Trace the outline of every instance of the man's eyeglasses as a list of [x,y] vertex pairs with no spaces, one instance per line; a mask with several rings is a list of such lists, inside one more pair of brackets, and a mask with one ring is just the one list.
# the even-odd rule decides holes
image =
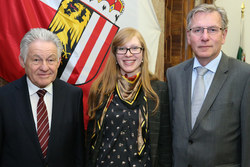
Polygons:
[[217,34],[220,30],[224,30],[223,28],[217,27],[211,26],[213,27],[198,27],[190,28],[189,31],[190,31],[194,34],[198,36],[202,35],[203,34],[205,29],[207,29],[207,33],[211,35],[213,35]]
[[134,47],[128,48],[122,47],[118,47],[116,50],[116,54],[126,54],[129,49],[129,52],[132,54],[137,54],[141,53],[142,49],[143,50],[145,49],[141,47]]

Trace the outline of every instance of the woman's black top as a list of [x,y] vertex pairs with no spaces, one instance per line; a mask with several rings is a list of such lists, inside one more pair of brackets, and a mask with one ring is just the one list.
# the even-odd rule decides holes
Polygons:
[[150,142],[146,142],[146,144],[142,154],[139,155],[138,152],[137,137],[138,133],[139,113],[139,109],[146,103],[143,103],[143,93],[141,90],[139,94],[133,104],[129,104],[120,99],[116,92],[115,93],[112,101],[109,106],[104,119],[103,124],[104,130],[103,128],[102,141],[99,150],[99,154],[98,154],[96,166],[99,167],[105,167],[109,166],[120,167],[124,166],[129,167],[151,167],[150,152]]

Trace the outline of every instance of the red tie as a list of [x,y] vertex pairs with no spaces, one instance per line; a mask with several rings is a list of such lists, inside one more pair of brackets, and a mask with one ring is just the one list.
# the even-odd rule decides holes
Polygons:
[[45,103],[43,98],[46,93],[46,90],[42,89],[42,90],[37,91],[38,97],[39,95],[39,100],[37,106],[37,132],[41,148],[44,158],[46,158],[47,154],[48,143],[49,135],[49,124],[47,111]]

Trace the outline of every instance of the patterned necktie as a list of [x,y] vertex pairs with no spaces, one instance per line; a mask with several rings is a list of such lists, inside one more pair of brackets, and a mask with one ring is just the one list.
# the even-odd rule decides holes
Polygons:
[[192,117],[192,129],[196,121],[196,119],[199,113],[204,100],[205,90],[204,80],[204,76],[208,70],[204,67],[198,67],[196,68],[197,72],[197,76],[194,87],[192,101],[191,111]]
[[46,90],[42,89],[42,90],[37,91],[38,97],[39,95],[39,100],[37,106],[37,132],[39,140],[39,141],[44,158],[46,158],[47,154],[48,143],[49,135],[49,124],[47,111],[46,106],[43,99],[45,94],[46,94]]

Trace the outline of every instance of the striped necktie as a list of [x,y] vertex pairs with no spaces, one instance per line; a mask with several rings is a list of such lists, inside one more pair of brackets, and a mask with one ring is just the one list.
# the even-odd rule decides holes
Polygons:
[[37,106],[37,132],[39,140],[39,141],[44,158],[46,158],[47,154],[48,143],[49,137],[49,126],[48,115],[46,107],[44,100],[44,95],[46,94],[46,90],[42,89],[42,90],[37,91],[38,97],[39,95],[39,100]]

